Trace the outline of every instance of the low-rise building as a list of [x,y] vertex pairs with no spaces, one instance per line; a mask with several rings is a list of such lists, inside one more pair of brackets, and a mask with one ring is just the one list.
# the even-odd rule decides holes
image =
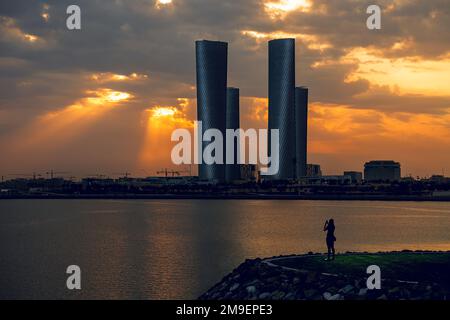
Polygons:
[[368,182],[393,182],[400,181],[401,177],[401,168],[400,163],[390,160],[375,160],[377,161],[372,161],[365,163],[364,168],[364,180]]
[[307,177],[313,178],[316,177],[321,177],[322,175],[321,166],[317,164],[307,164]]
[[346,176],[350,177],[351,181],[351,183],[355,184],[359,184],[362,182],[363,178],[363,174],[362,172],[352,171],[345,171],[344,174],[344,176]]

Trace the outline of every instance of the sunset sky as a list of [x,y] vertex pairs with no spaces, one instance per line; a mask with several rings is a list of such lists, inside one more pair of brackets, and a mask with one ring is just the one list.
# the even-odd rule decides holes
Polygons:
[[[325,174],[340,174],[345,170],[363,170],[364,161],[389,158],[401,162],[403,175],[424,176],[444,173],[450,177],[450,0],[338,0],[109,0],[45,1],[13,0],[0,2],[0,175],[42,173],[51,170],[67,172],[74,176],[101,174],[114,176],[129,171],[135,176],[154,175],[163,168],[177,168],[170,162],[170,134],[174,128],[191,128],[196,115],[195,39],[223,40],[229,43],[228,85],[241,88],[241,127],[267,128],[268,55],[267,40],[288,37],[296,38],[296,62],[297,84],[310,88],[309,139],[309,163],[320,163]],[[66,27],[66,7],[77,3],[82,9],[82,31],[69,31]],[[377,3],[382,9],[382,30],[371,31],[366,28],[366,8]]]

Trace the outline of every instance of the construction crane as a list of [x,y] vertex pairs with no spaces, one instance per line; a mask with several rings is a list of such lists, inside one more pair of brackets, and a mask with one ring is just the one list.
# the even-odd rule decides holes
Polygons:
[[158,176],[159,175],[163,173],[166,178],[170,175],[168,174],[171,174],[173,178],[176,174],[177,175],[179,176],[179,172],[170,170],[166,168],[164,169],[160,170],[162,171],[157,171]]
[[50,174],[50,179],[54,179],[54,175],[56,174],[60,175],[60,174],[64,175],[66,174],[70,174],[70,172],[56,172],[53,170],[48,171],[50,172],[46,172],[47,178],[48,178]]
[[170,170],[166,168],[165,168],[160,171],[157,171],[157,174],[165,174],[163,175],[167,178],[170,174],[173,177],[182,175],[181,174],[181,173],[190,172],[185,170],[181,171]]
[[41,177],[43,176],[34,172],[30,174],[26,173],[19,173],[7,174],[7,176],[20,177],[32,177],[35,181],[37,177]]
[[127,179],[130,175],[131,177],[131,173],[127,172],[123,173],[113,173],[113,175],[120,175]]

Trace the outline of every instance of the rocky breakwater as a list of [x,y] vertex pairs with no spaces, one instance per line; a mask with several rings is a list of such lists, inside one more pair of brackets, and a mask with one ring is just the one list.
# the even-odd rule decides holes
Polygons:
[[446,300],[450,296],[449,292],[437,284],[429,282],[407,282],[394,279],[382,279],[382,290],[368,290],[366,285],[367,277],[363,271],[360,276],[335,275],[322,273],[308,270],[288,268],[275,265],[267,260],[256,259],[254,260],[247,260],[221,281],[201,296],[199,300]]

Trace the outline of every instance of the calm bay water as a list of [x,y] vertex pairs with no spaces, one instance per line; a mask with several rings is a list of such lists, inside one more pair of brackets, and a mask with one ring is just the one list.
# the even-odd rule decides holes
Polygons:
[[[450,250],[450,203],[414,202],[302,201],[201,200],[0,200],[0,298],[77,299],[194,299],[218,281],[246,258],[265,257],[284,254],[324,251],[324,234],[322,230],[324,220],[331,217],[336,220],[337,251],[368,251],[414,249]],[[82,270],[82,291],[70,292],[65,287],[67,265],[79,265]]]

